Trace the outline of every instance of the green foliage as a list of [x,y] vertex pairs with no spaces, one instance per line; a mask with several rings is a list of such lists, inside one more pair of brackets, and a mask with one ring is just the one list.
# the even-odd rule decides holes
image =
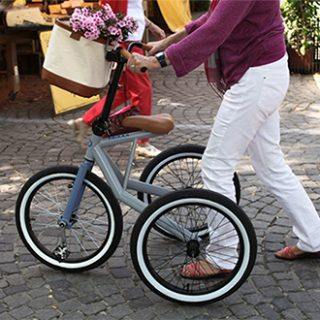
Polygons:
[[319,42],[320,40],[319,20],[320,16],[320,0],[285,0],[282,6],[282,11],[286,27],[286,36],[288,44],[301,55],[305,55],[308,49],[315,47],[315,42]]

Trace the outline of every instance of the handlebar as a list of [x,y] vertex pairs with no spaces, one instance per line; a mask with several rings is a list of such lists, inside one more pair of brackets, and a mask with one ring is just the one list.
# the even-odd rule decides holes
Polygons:
[[[131,43],[130,43],[127,50],[123,48],[120,51],[121,55],[126,59],[128,60],[130,59],[132,55],[131,52],[133,51],[134,47],[137,47],[147,51],[150,50],[150,46],[147,45],[140,42],[133,42]],[[143,67],[140,71],[144,73],[145,72],[147,71],[147,68],[145,67]]]
[[148,44],[145,44],[141,42],[131,42],[128,47],[128,51],[131,53],[133,51],[134,47],[137,47],[142,49],[146,51],[148,51],[153,47],[146,45]]
[[[133,42],[128,46],[128,50],[118,47],[116,50],[106,51],[106,60],[109,61],[116,62],[117,66],[114,72],[108,91],[107,98],[105,102],[101,116],[94,121],[92,125],[93,131],[97,136],[101,136],[105,134],[108,130],[108,126],[107,122],[116,94],[125,63],[131,58],[131,53],[134,47],[138,47],[148,51],[151,48],[139,42]],[[142,68],[141,72],[146,72],[148,68]]]

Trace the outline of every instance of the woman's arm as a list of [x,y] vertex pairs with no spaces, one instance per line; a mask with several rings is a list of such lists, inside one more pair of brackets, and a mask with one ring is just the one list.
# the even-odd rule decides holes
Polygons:
[[208,13],[206,13],[198,18],[187,25],[186,25],[184,29],[179,32],[173,34],[168,37],[162,41],[151,42],[147,44],[151,47],[151,50],[149,51],[149,55],[153,55],[158,52],[160,51],[164,51],[165,49],[171,45],[180,41],[189,34],[196,30],[198,28],[204,23],[205,23],[208,17]]
[[146,17],[145,16],[146,27],[155,37],[161,40],[165,38],[166,38],[166,36],[165,32],[161,28]]
[[216,51],[229,36],[237,25],[244,19],[255,3],[256,0],[245,0],[241,1],[237,0],[221,0],[214,11],[208,18],[205,23],[179,42],[168,47],[165,52],[168,59],[174,67],[176,74],[180,77],[185,75],[200,65]]
[[[169,46],[180,41],[189,34],[187,32],[184,28],[182,31],[173,34],[166,38],[162,40],[154,42],[150,42],[146,45],[152,48],[148,52],[148,56],[144,56],[136,53],[133,53],[131,58],[129,59],[128,64],[129,68],[134,72],[140,73],[142,68],[146,68],[149,70],[159,68],[161,67],[158,61],[155,56],[150,56],[158,52],[163,51]],[[169,60],[166,56],[166,61],[167,65],[171,65]]]
[[[165,51],[167,64],[172,64],[177,76],[180,77],[185,75],[196,68],[209,58],[221,45],[229,36],[238,24],[243,20],[254,5],[256,0],[220,0],[219,4],[204,24],[190,34],[188,34],[186,29],[179,33],[173,35],[159,42],[161,45],[153,47],[152,52],[162,51],[164,47],[169,46]],[[145,57],[135,54],[129,61],[129,67],[137,73],[144,67],[151,69],[160,68],[160,64],[155,57]]]
[[151,48],[148,53],[149,55],[153,55],[158,52],[163,51],[171,45],[176,43],[180,41],[185,37],[188,35],[187,31],[188,30],[184,29],[182,31],[175,33],[160,41],[153,42],[149,42],[148,45]]
[[184,27],[184,29],[171,35],[167,37],[164,41],[166,48],[173,44],[180,42],[180,41],[188,35],[187,31]]
[[191,22],[185,26],[185,28],[188,34],[190,34],[201,26],[207,21],[209,14],[209,12],[206,13],[202,15],[197,19]]

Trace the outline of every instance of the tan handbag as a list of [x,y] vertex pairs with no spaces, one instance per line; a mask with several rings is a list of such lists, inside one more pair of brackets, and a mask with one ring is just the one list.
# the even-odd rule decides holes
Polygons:
[[113,63],[106,61],[105,57],[107,40],[103,39],[99,39],[92,41],[85,38],[79,33],[74,33],[71,28],[68,20],[57,20],[54,26],[50,40],[48,50],[45,59],[42,72],[42,78],[48,80],[51,85],[54,85],[80,96],[89,98],[100,93],[108,84],[110,77]]

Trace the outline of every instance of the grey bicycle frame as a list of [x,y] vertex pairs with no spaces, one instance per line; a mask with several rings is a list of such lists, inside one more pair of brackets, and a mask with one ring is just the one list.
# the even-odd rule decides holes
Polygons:
[[[85,156],[85,160],[80,166],[74,183],[72,189],[70,197],[63,215],[59,220],[60,225],[69,229],[72,228],[72,217],[77,211],[81,201],[85,188],[85,180],[87,173],[91,171],[95,163],[99,166],[108,184],[116,198],[141,214],[148,205],[131,194],[126,190],[132,190],[152,195],[161,196],[173,191],[167,188],[156,186],[136,180],[130,178],[131,171],[137,142],[138,139],[151,138],[157,136],[154,134],[140,131],[138,132],[130,133],[112,137],[104,138],[93,135],[89,138],[88,148]],[[117,165],[114,163],[105,150],[115,145],[131,142],[131,149],[125,174],[123,175]],[[182,240],[187,238],[192,239],[192,233],[188,230],[180,226],[173,220],[166,218],[162,218],[158,220],[157,225],[177,238]]]

